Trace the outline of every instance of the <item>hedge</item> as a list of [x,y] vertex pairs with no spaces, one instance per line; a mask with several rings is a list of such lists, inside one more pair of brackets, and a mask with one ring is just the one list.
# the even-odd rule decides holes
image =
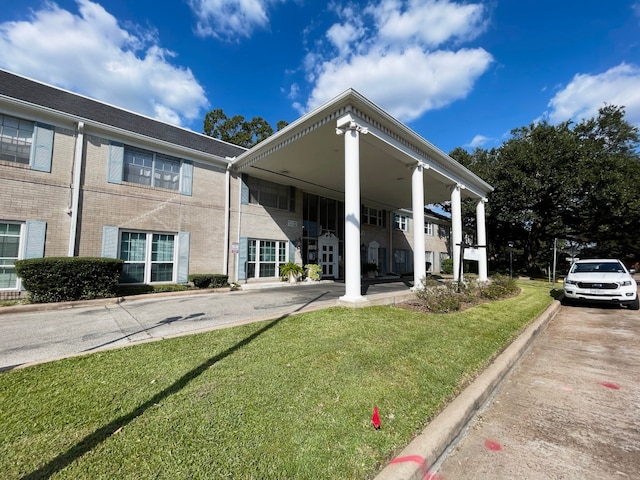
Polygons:
[[56,302],[104,298],[116,296],[116,291],[123,265],[123,261],[118,259],[86,257],[47,257],[34,259],[18,260],[15,264],[17,274],[22,280],[22,284],[29,294],[29,300],[34,303]]
[[196,288],[217,288],[224,287],[228,286],[228,275],[220,274],[190,274],[188,278],[189,282],[192,282]]

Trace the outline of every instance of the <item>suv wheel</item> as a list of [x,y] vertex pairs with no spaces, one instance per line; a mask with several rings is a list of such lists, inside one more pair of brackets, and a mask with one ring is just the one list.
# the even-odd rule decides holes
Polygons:
[[635,300],[631,303],[629,305],[629,309],[634,310],[639,310],[640,308],[640,296],[637,295]]

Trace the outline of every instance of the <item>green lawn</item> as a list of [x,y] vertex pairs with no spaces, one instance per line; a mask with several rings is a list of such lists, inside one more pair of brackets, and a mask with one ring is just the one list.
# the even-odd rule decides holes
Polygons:
[[[336,308],[64,360],[0,374],[0,478],[7,479],[63,478],[68,479],[179,479],[183,478],[232,479],[360,479],[372,477],[434,417],[444,404],[525,326],[552,302],[548,283],[522,282],[522,294],[511,299],[483,304],[461,313],[442,315],[426,315],[394,307],[375,307],[359,309]],[[378,406],[383,427],[377,431],[370,425],[374,406]]]

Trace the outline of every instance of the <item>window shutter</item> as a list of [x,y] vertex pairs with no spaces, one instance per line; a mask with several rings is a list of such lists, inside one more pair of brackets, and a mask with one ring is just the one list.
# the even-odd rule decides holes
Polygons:
[[243,174],[241,178],[241,205],[245,205],[249,204],[249,188],[247,182],[247,176]]
[[30,166],[32,170],[50,173],[51,169],[53,147],[54,131],[53,126],[36,123],[34,127],[33,142],[30,158]]
[[112,142],[109,146],[107,174],[107,182],[121,185],[123,176],[124,150],[124,145],[122,144]]
[[112,226],[103,226],[102,248],[102,252],[101,256],[107,258],[118,258],[119,229],[118,227]]
[[293,241],[289,241],[289,261],[291,262],[295,262],[295,245]]
[[295,212],[296,191],[295,187],[291,186],[290,189],[289,211],[294,212]]
[[246,280],[247,276],[247,271],[248,249],[248,237],[241,237],[239,244],[238,267],[238,280]]
[[386,210],[382,210],[382,227],[387,227],[387,219],[388,213]]
[[25,259],[40,258],[44,258],[44,252],[46,232],[46,222],[42,221],[27,221],[26,224],[24,256]]
[[194,169],[193,162],[186,160],[182,160],[181,171],[180,189],[180,193],[184,195],[191,196],[192,194],[193,172]]
[[188,283],[189,267],[190,232],[178,232],[178,251],[177,274],[177,283]]

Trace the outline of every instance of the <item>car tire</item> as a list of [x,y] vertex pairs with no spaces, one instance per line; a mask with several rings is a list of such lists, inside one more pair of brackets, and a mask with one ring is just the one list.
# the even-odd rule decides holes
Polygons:
[[571,299],[570,299],[563,295],[560,302],[561,302],[561,305],[565,306],[569,306],[573,304]]
[[636,296],[636,298],[632,303],[628,304],[630,310],[640,310],[640,296]]

